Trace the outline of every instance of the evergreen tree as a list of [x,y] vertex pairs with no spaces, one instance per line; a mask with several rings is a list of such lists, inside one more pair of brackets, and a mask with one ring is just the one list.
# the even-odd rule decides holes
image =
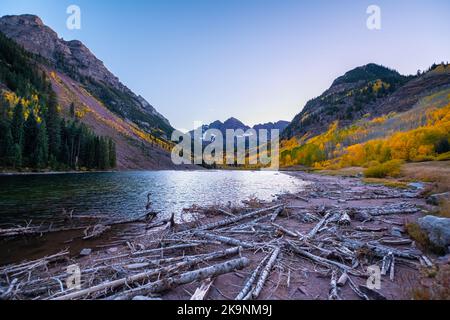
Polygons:
[[24,143],[24,125],[25,121],[23,111],[24,113],[24,110],[23,105],[19,102],[14,109],[13,118],[12,117],[11,127],[11,131],[14,141],[14,143],[18,145],[20,148],[20,150],[22,150]]
[[35,165],[36,167],[41,169],[47,167],[48,161],[48,153],[49,147],[47,134],[47,130],[45,121],[42,121],[40,125],[38,127],[38,133],[36,141],[36,147],[34,155]]
[[75,118],[75,106],[73,102],[70,104],[70,116],[71,118]]
[[11,131],[11,130],[8,126],[6,129],[4,140],[5,147],[4,148],[4,165],[9,166],[13,166],[14,162],[14,144],[13,137]]
[[87,143],[86,160],[86,167],[91,168],[95,168],[96,166],[96,157],[95,159],[96,153],[96,141],[95,143],[96,138],[92,136],[90,137],[89,138]]
[[109,139],[109,167],[111,168],[115,168],[116,166],[116,146],[114,141],[110,138]]
[[48,106],[46,114],[46,125],[48,136],[49,154],[56,157],[60,154],[61,138],[61,134],[60,117],[58,111],[57,99],[56,94],[52,91],[50,94],[49,99]]
[[3,120],[7,119],[7,113],[9,105],[7,101],[4,99],[3,95],[0,95],[0,120],[3,119]]
[[8,130],[10,133],[10,129],[8,121],[5,119],[0,118],[0,165],[5,167],[6,163],[5,156],[6,156],[8,145],[11,142],[7,140]]
[[108,169],[109,167],[110,162],[109,155],[109,148],[107,139],[103,137],[102,136],[99,140],[99,169],[104,170]]
[[25,123],[24,128],[24,151],[23,153],[26,158],[25,161],[27,165],[34,167],[36,165],[33,161],[33,156],[35,153],[37,139],[38,131],[38,124],[34,112],[30,112],[30,113]]
[[14,144],[12,152],[12,159],[11,164],[13,168],[20,168],[22,165],[22,145],[21,147],[18,143]]

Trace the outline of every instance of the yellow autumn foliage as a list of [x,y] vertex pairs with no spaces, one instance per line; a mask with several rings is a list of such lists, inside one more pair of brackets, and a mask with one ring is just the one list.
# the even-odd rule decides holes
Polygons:
[[327,132],[312,138],[299,145],[290,144],[285,142],[281,151],[281,166],[304,165],[320,169],[342,168],[356,166],[361,166],[369,168],[374,167],[375,175],[382,175],[391,168],[382,164],[399,164],[394,161],[424,161],[438,159],[439,155],[449,151],[450,141],[450,103],[441,108],[430,108],[426,113],[426,123],[412,130],[401,132],[395,132],[384,138],[374,139],[359,143],[357,142],[366,140],[371,127],[375,125],[378,130],[383,130],[383,124],[394,115],[389,115],[376,118],[369,121],[348,127],[339,129],[337,121],[333,123]]

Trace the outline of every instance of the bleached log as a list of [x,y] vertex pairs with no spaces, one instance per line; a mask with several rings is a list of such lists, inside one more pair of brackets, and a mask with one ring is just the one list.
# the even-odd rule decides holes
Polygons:
[[147,279],[152,276],[164,273],[172,272],[181,268],[191,266],[200,262],[215,259],[226,256],[231,255],[237,254],[241,248],[237,247],[210,254],[208,257],[202,257],[190,260],[185,261],[172,265],[161,268],[149,270],[144,272],[127,277],[107,282],[82,290],[65,295],[54,298],[53,300],[69,300],[91,295],[92,294],[103,290],[110,289],[110,290],[124,285],[126,284],[129,285],[135,282]]
[[298,238],[299,236],[300,235],[282,226],[272,222],[271,224],[277,229],[288,235],[292,237]]
[[386,275],[388,271],[392,268],[392,263],[394,263],[394,257],[392,252],[389,252],[385,257],[384,255],[382,262],[381,275]]
[[209,278],[204,281],[199,288],[198,287],[192,296],[191,296],[190,300],[204,300],[210,289],[214,280]]
[[0,299],[7,299],[11,293],[13,291],[14,287],[18,281],[17,277],[16,279],[15,277],[11,282],[9,286],[6,290],[6,291],[0,294]]
[[330,300],[341,300],[340,296],[339,298],[339,293],[337,283],[337,275],[336,270],[333,270],[332,273],[330,284],[330,290],[328,298]]
[[232,260],[226,262],[203,268],[192,271],[189,271],[176,276],[165,278],[148,284],[135,289],[130,290],[117,297],[116,300],[126,300],[132,298],[133,296],[151,293],[156,293],[172,289],[180,285],[186,284],[195,281],[199,281],[237,270],[247,267],[250,263],[248,258],[244,257]]
[[277,259],[280,252],[280,248],[276,247],[273,251],[271,256],[267,264],[264,268],[260,276],[253,292],[252,293],[252,298],[255,299],[259,296],[268,277]]
[[200,245],[199,243],[189,243],[187,244],[183,244],[165,247],[158,248],[133,252],[132,255],[136,257],[139,256],[143,256],[161,252],[173,250],[186,249],[196,247]]
[[[235,299],[235,300],[248,300],[251,296],[252,292],[252,287],[258,275],[268,259],[270,258],[271,254],[269,254],[263,259],[257,267],[252,273],[248,280],[246,282],[243,288],[240,292]],[[246,299],[245,298],[248,296],[248,298]]]
[[432,267],[433,265],[433,264],[430,260],[429,258],[424,255],[421,256],[421,257],[427,266],[428,267]]
[[276,209],[272,215],[270,221],[273,222],[274,222],[280,213],[284,211],[284,207],[279,207],[281,208]]
[[132,270],[141,269],[149,266],[151,264],[147,262],[145,263],[136,263],[125,265],[124,268],[128,270]]
[[363,226],[358,226],[355,228],[357,231],[366,232],[379,232],[386,231],[389,229],[385,227],[381,227]]
[[364,293],[360,290],[358,288],[351,278],[349,277],[348,276],[349,285],[352,290],[361,298],[364,300],[369,300],[369,297]]
[[391,252],[397,256],[403,258],[412,260],[419,259],[419,255],[414,252],[410,250],[400,250],[393,248],[377,244],[371,243],[366,243],[359,241],[351,239],[347,239],[341,238],[343,245],[354,250],[357,250],[365,248],[369,249],[375,255],[382,258]]
[[391,258],[390,271],[390,280],[393,281],[394,281],[395,273],[395,257],[393,254]]
[[201,231],[197,231],[193,233],[195,234],[193,235],[206,239],[214,241],[218,241],[229,245],[240,246],[246,248],[251,248],[255,247],[255,244],[239,240],[232,238],[209,233]]
[[412,243],[412,240],[408,239],[382,239],[381,238],[380,243],[384,244],[393,245],[408,245]]
[[14,265],[8,265],[0,269],[0,274],[11,274],[16,273],[23,271],[29,272],[28,271],[38,267],[46,265],[49,263],[57,261],[68,257],[69,251],[65,250],[56,254],[44,257],[40,259],[25,262],[20,264]]
[[85,237],[83,237],[83,241],[84,240],[92,239],[98,237],[107,231],[111,228],[110,226],[106,226],[101,224],[96,224],[98,225],[93,226],[91,231],[91,227],[88,227],[85,231]]
[[298,196],[298,194],[295,198],[304,202],[308,203],[309,201],[310,200],[304,197]]
[[313,238],[316,234],[322,227],[330,216],[331,216],[331,212],[328,212],[316,225],[308,234],[306,237],[308,239],[309,239]]
[[33,227],[20,227],[18,228],[0,229],[0,237],[9,237],[21,235],[27,235],[34,234],[37,232],[39,232],[37,228]]
[[283,205],[278,205],[267,208],[260,209],[243,215],[223,220],[222,220],[208,224],[199,227],[198,230],[208,230],[217,228],[232,224],[243,220],[249,218],[253,217],[260,214],[268,211],[275,210],[282,206]]
[[221,213],[222,213],[231,217],[236,217],[236,215],[229,212],[225,210],[219,208],[219,209],[216,210]]
[[345,286],[346,282],[347,284],[348,278],[349,278],[347,273],[345,272],[344,271],[340,277],[337,282],[337,286],[341,287]]
[[337,267],[343,270],[344,271],[351,271],[352,268],[338,262],[326,259],[325,258],[314,255],[306,251],[301,249],[289,242],[288,243],[294,252],[298,254],[308,258],[316,262],[329,268]]

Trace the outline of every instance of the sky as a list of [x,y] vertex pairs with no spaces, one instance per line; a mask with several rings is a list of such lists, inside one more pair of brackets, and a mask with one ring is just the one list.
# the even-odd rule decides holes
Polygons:
[[[330,86],[334,79],[355,67],[374,62],[393,68],[404,74],[413,74],[436,63],[450,60],[450,1],[446,0],[313,0],[140,0],[128,1],[106,0],[1,0],[0,15],[29,13],[39,15],[44,22],[66,40],[79,39],[128,87],[145,98],[179,130],[193,129],[195,120],[205,123],[235,117],[249,125],[280,120],[292,120],[308,100],[318,96]],[[69,5],[78,5],[81,10],[81,30],[69,30],[66,26],[67,15],[66,10]],[[366,23],[370,15],[366,12],[369,5],[377,5],[381,10],[381,30],[368,30]]]

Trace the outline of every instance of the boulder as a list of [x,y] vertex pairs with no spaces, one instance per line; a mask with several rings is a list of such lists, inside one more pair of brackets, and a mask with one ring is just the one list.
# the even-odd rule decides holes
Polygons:
[[408,184],[408,187],[419,190],[423,190],[425,186],[423,183],[419,182],[413,182]]
[[418,223],[422,230],[427,234],[429,239],[434,245],[447,251],[450,244],[450,218],[443,218],[429,215],[419,219]]
[[446,193],[434,194],[429,196],[426,200],[427,203],[433,205],[439,205],[442,201],[449,200],[450,200],[450,192],[444,192]]

